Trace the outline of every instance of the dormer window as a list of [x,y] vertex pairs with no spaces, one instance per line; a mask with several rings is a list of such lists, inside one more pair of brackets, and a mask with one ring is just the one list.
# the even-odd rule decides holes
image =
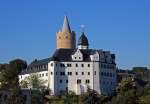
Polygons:
[[77,61],[83,61],[83,57],[82,53],[79,49],[77,50],[76,51],[72,56],[72,60]]

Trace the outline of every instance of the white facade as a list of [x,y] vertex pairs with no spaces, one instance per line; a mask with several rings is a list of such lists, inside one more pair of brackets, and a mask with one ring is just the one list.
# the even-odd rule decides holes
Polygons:
[[[48,64],[49,81],[48,82],[50,86],[49,85],[50,90],[51,88],[52,94],[57,94],[62,91],[72,91],[76,93],[78,95],[87,91],[87,87],[91,87],[90,88],[95,90],[99,93],[102,94],[111,95],[113,92],[116,86],[116,65],[114,64],[110,64],[112,63],[112,59],[108,57],[107,61],[107,63],[103,63],[99,61],[104,57],[100,56],[99,52],[96,52],[92,55],[90,55],[91,61],[85,62],[83,61],[83,57],[82,53],[78,48],[75,53],[70,57],[72,57],[72,61],[68,62],[50,61]],[[112,54],[108,54],[108,56],[110,55]]]
[[21,82],[21,81],[26,79],[28,77],[33,74],[38,75],[39,78],[45,82],[44,85],[46,87],[48,87],[48,71],[39,71],[41,72],[36,72],[32,73],[24,74],[19,75],[19,82]]
[[[76,93],[78,95],[87,91],[87,87],[91,87],[90,88],[95,90],[100,94],[111,95],[115,89],[116,85],[116,68],[115,59],[110,52],[105,52],[101,50],[81,49],[74,49],[71,53],[69,49],[64,52],[66,56],[61,55],[59,56],[63,57],[64,61],[58,56],[63,53],[64,49],[61,49],[60,52],[56,52],[59,60],[50,59],[44,63],[46,69],[40,69],[41,64],[32,65],[28,65],[31,67],[27,70],[31,71],[29,74],[29,72],[19,75],[19,78],[20,82],[31,75],[32,74],[36,74],[42,79],[46,81],[45,86],[49,88],[50,88],[51,91],[53,95],[58,94],[62,91],[72,91]],[[40,59],[39,61],[33,63],[39,63],[39,62],[43,63]],[[87,57],[88,56],[88,60],[87,58],[85,60],[85,53]],[[66,52],[70,52],[69,56]],[[32,73],[31,69],[34,70]],[[68,57],[70,57],[69,61]],[[88,54],[87,56],[86,51]],[[38,71],[34,71],[36,70],[38,70]]]

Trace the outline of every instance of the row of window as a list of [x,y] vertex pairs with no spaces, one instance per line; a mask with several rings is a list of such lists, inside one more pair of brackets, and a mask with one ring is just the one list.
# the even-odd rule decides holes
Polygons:
[[[48,73],[41,73],[43,74],[38,74],[39,78],[40,77],[48,76]],[[20,76],[21,78],[22,80],[22,76]]]
[[102,81],[101,83],[104,85],[114,85],[115,83],[111,81]]
[[[82,83],[81,79],[77,79],[77,82],[75,83],[80,84]],[[89,78],[88,80],[87,78],[85,81],[85,84],[89,84],[90,82]],[[62,78],[61,80],[60,78],[59,83],[63,83],[63,82]],[[67,83],[68,83],[68,80],[65,80],[64,82]]]
[[[65,75],[65,72],[60,72],[60,76],[69,75],[71,76],[72,74],[72,72],[67,72]],[[81,72],[81,75],[85,75],[85,72]],[[75,72],[75,75],[78,75],[79,73],[80,72]],[[87,75],[90,75],[90,72],[87,72]],[[53,75],[53,72],[51,72],[51,75]],[[96,71],[94,73],[96,76]],[[56,74],[57,75],[58,75],[57,71]]]
[[112,77],[116,76],[115,75],[109,72],[101,72],[101,76]]
[[100,67],[106,69],[115,69],[115,65],[107,64],[100,64]]
[[[106,69],[115,69],[115,65],[109,64],[100,64],[100,67]],[[58,64],[56,62],[55,66],[56,66],[60,67],[58,66],[63,67],[72,67],[73,65],[69,63],[65,65],[65,64],[62,63]],[[84,67],[85,67],[85,64],[80,64],[80,65],[76,63],[75,66],[76,67],[81,67],[79,66]],[[87,64],[87,67],[90,67],[90,64]],[[51,66],[54,66],[53,62],[52,64],[51,62]]]
[[46,74],[43,73],[38,75],[40,76],[39,77],[49,76],[48,75],[48,73],[44,73]]
[[40,65],[28,68],[27,70],[31,70],[35,69],[38,70],[43,69],[47,69],[48,67],[48,65],[46,64],[44,65]]
[[[101,76],[110,77],[114,77],[116,76],[112,73],[108,72],[101,72],[101,74],[100,72]],[[69,72],[65,73],[66,72],[60,72],[59,74],[60,76],[69,75],[71,76],[73,72]],[[90,75],[90,72],[84,73],[86,72],[81,72],[81,75]],[[79,72],[75,72],[75,75],[79,75]],[[94,75],[96,75],[96,71],[94,71]],[[53,72],[51,72],[51,75],[53,75]],[[58,75],[57,71],[56,74],[57,75]]]
[[[55,66],[56,66],[60,67],[58,66],[63,67],[72,67],[72,64],[69,63],[65,65],[66,64],[61,63],[59,64],[55,64]],[[81,67],[84,67],[86,65],[84,64],[80,64]],[[76,62],[75,67],[79,67],[79,63],[78,65]],[[87,64],[87,67],[90,67],[90,64]],[[51,66],[54,66],[53,62],[52,64],[51,62]]]
[[[68,36],[64,37],[67,39],[68,39]],[[60,39],[61,39],[60,35],[59,38]]]

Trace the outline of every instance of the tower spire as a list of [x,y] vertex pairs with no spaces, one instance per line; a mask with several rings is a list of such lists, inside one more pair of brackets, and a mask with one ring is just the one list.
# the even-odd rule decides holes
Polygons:
[[70,26],[69,23],[67,16],[65,16],[64,19],[63,27],[62,28],[62,32],[71,32]]

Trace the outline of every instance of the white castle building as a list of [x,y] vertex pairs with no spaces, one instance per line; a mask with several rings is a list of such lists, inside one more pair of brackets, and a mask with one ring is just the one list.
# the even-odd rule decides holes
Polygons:
[[55,51],[53,55],[49,58],[41,60],[37,60],[33,61],[26,69],[25,68],[19,76],[20,81],[27,77],[31,74],[34,73],[38,74],[40,78],[45,80],[47,81],[46,86],[51,89],[52,93],[53,94],[57,94],[62,91],[72,91],[76,93],[78,95],[82,93],[87,91],[87,87],[89,87],[92,89],[96,90],[99,94],[110,95],[112,94],[116,86],[116,71],[115,54],[112,54],[108,51],[104,51],[100,49],[90,49],[89,46],[89,42],[83,31],[78,41],[77,48],[76,45],[76,39],[75,32],[71,30],[67,17],[68,16],[65,16],[64,23],[61,31],[58,32],[56,36],[56,42],[57,46]]

